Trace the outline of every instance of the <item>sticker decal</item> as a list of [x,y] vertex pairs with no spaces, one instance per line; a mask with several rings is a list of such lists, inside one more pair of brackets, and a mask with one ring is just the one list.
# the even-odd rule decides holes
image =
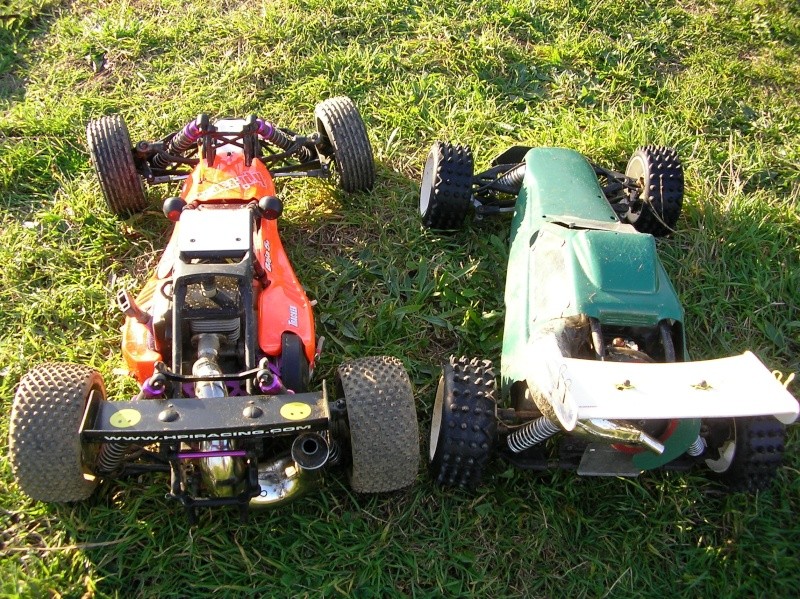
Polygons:
[[264,240],[264,250],[265,248],[264,265],[266,270],[271,273],[272,269],[271,248],[269,240]]
[[311,413],[311,408],[308,404],[300,402],[291,402],[282,406],[280,410],[281,416],[288,420],[302,420],[308,418]]
[[119,410],[119,411],[110,416],[109,423],[116,428],[128,428],[134,426],[140,422],[141,418],[141,413],[137,410],[130,408]]
[[220,193],[236,189],[240,189],[244,192],[255,186],[265,187],[267,182],[261,173],[245,172],[239,175],[210,185],[204,190],[198,194],[198,200],[204,200],[210,198]]

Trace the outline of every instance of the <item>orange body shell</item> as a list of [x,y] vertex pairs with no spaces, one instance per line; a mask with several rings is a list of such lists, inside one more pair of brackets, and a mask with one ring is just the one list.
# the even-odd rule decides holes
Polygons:
[[[276,220],[262,219],[253,236],[254,259],[259,262],[267,277],[267,286],[254,279],[255,308],[257,316],[258,345],[263,353],[272,358],[280,357],[282,349],[282,336],[284,332],[293,332],[301,338],[309,364],[313,366],[316,348],[313,312],[309,301],[295,274],[281,241]],[[227,207],[238,205],[244,206],[265,196],[276,195],[272,176],[261,160],[255,159],[247,167],[240,149],[232,146],[223,146],[217,150],[213,166],[208,166],[204,157],[183,183],[181,196],[189,206],[223,204]],[[127,316],[122,329],[122,349],[124,358],[130,372],[141,384],[153,374],[155,362],[164,360],[161,350],[150,326]],[[136,302],[141,309],[149,312],[153,304],[154,297],[171,277],[174,263],[177,258],[177,242],[180,225],[178,220],[153,275],[136,298]]]

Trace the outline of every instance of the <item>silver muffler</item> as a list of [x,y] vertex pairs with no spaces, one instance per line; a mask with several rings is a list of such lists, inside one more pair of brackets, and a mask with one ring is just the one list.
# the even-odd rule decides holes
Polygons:
[[292,445],[291,456],[285,456],[267,464],[258,464],[258,481],[261,488],[260,495],[250,500],[250,507],[263,508],[292,500],[319,486],[322,478],[320,469],[329,461],[330,449],[327,439],[316,433],[306,433],[297,437]]
[[[292,444],[291,455],[258,465],[258,483],[260,487],[260,494],[250,500],[250,507],[262,508],[292,500],[319,486],[321,479],[321,468],[328,462],[331,451],[328,441],[321,434],[307,433],[298,436]],[[201,471],[204,485],[214,497],[230,497],[239,493],[244,480],[245,463],[241,457],[215,456],[197,459]],[[198,344],[198,358],[192,369],[193,375],[201,377],[218,376],[222,373],[217,361],[220,347],[219,334],[204,333],[197,336]],[[223,381],[200,381],[194,385],[195,395],[199,398],[227,397],[227,389]],[[202,441],[198,446],[202,452],[227,451],[234,449],[233,442],[226,440]]]
[[261,490],[259,495],[251,499],[249,504],[250,508],[266,508],[295,499],[303,495],[310,490],[317,488],[321,480],[321,473],[320,469],[312,470],[303,470],[290,456],[286,456],[269,463],[258,465],[258,480]]
[[293,443],[291,450],[291,457],[303,470],[316,470],[322,467],[328,460],[330,453],[329,445],[325,438],[318,434],[314,433],[306,433],[297,437]]
[[602,439],[614,443],[620,442],[642,446],[659,455],[664,454],[665,446],[656,439],[640,429],[626,422],[597,418],[582,420],[578,420],[574,432],[595,440]]
[[[216,456],[198,459],[204,485],[214,497],[230,497],[239,493],[244,479],[245,464],[241,458],[228,456]],[[223,374],[217,361],[220,345],[219,335],[208,333],[197,335],[198,345],[198,358],[193,365],[192,374],[199,377],[218,376]],[[194,383],[195,396],[203,399],[227,396],[227,388],[223,381],[202,381]],[[200,441],[199,448],[201,452],[227,451],[234,449],[231,442],[227,440]]]

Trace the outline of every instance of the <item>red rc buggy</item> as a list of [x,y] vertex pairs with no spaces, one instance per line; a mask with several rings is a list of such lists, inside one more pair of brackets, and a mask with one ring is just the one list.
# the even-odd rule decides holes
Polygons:
[[153,471],[169,472],[169,497],[179,500],[192,520],[199,506],[234,505],[246,516],[249,507],[270,506],[295,497],[318,481],[323,467],[336,464],[347,468],[354,491],[368,493],[391,491],[413,484],[419,461],[418,429],[410,381],[400,361],[387,356],[357,359],[338,367],[333,399],[323,383],[321,391],[309,391],[309,379],[322,344],[315,336],[313,309],[284,251],[277,224],[283,208],[273,183],[280,177],[331,177],[346,192],[368,191],[374,183],[374,162],[365,126],[355,105],[345,96],[320,102],[315,111],[317,132],[303,137],[259,118],[210,120],[205,114],[160,141],[133,144],[120,116],[107,116],[88,123],[88,146],[108,208],[122,218],[147,208],[144,185],[182,181],[180,196],[166,199],[163,213],[176,224],[154,273],[136,298],[123,289],[116,299],[126,317],[122,332],[123,357],[141,387],[137,397],[124,401],[108,401],[100,373],[88,367],[71,364],[43,364],[25,374],[14,397],[10,429],[10,450],[14,476],[24,492],[34,499],[59,503],[89,498],[100,480]]

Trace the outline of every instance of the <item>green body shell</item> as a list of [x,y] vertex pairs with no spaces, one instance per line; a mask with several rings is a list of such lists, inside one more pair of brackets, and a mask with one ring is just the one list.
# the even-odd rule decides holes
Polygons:
[[[665,318],[676,324],[680,332],[680,358],[686,359],[683,329],[683,310],[676,293],[657,255],[654,237],[636,232],[632,226],[622,223],[606,199],[593,168],[581,154],[572,150],[557,148],[533,148],[525,156],[526,170],[512,223],[505,298],[506,314],[501,365],[503,390],[506,394],[515,382],[526,380],[529,369],[525,349],[531,341],[543,335],[552,334],[553,323],[582,315],[595,318],[603,325],[623,327],[654,327]],[[671,460],[686,449],[671,446],[669,439],[663,459],[646,459],[644,467],[654,467]],[[690,436],[689,445],[696,437],[700,424],[699,419],[681,423],[680,446]]]

